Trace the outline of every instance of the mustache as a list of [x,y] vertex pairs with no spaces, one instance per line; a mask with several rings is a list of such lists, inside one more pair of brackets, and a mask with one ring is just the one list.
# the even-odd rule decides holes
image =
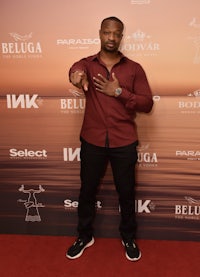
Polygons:
[[105,44],[106,45],[111,44],[116,45],[116,42],[111,40],[110,41],[106,41]]

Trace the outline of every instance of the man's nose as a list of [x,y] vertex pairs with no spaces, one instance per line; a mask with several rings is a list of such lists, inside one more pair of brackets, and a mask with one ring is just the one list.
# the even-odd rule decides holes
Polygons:
[[115,38],[115,35],[112,33],[109,34],[109,39],[112,40],[116,39]]

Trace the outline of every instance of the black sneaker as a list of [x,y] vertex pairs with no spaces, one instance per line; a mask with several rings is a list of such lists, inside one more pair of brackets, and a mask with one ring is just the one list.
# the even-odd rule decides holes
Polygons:
[[122,239],[122,244],[124,245],[126,253],[126,258],[131,261],[136,261],[140,259],[141,257],[141,253],[137,245],[134,240],[128,241],[123,241]]
[[81,256],[82,255],[84,250],[88,247],[93,245],[94,243],[94,239],[93,236],[91,240],[84,240],[80,238],[78,238],[75,242],[68,250],[66,254],[66,258],[67,257],[70,259],[75,259]]

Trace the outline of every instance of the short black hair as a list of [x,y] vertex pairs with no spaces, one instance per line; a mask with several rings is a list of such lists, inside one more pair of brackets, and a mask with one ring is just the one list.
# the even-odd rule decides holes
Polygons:
[[101,25],[101,29],[103,24],[103,23],[108,20],[116,21],[117,22],[121,24],[122,28],[122,31],[124,29],[124,25],[122,21],[118,18],[114,16],[109,16],[111,17],[108,17],[102,20]]

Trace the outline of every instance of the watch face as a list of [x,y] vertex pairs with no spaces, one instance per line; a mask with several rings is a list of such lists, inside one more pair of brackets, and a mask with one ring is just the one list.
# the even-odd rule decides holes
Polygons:
[[115,95],[118,96],[121,94],[122,90],[121,88],[117,88],[115,91]]

